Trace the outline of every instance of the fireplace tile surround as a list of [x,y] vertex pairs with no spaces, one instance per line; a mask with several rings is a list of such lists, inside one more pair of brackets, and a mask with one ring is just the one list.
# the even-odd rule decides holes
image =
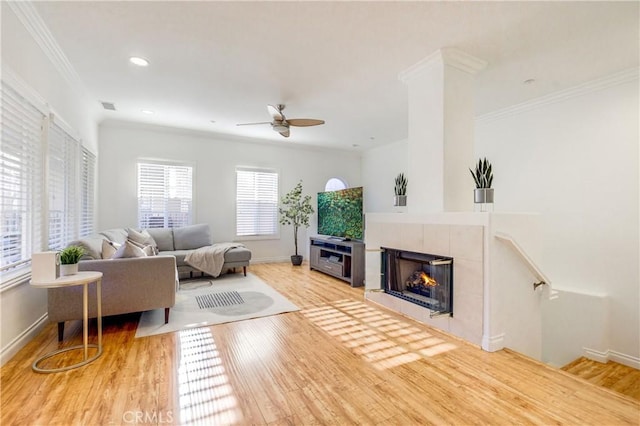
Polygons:
[[[455,258],[454,267],[453,316],[431,317],[428,309],[381,292],[367,292],[366,297],[370,300],[462,338],[474,344],[481,345],[483,334],[483,308],[484,240],[485,226],[481,223],[423,223],[397,222],[376,219],[401,219],[392,215],[391,218],[368,214],[365,239],[367,252],[366,257],[367,289],[380,289],[380,247],[389,247],[403,250],[426,253],[434,253]],[[430,221],[438,222],[433,219],[425,219],[424,222]],[[402,219],[408,219],[408,215],[403,215]]]

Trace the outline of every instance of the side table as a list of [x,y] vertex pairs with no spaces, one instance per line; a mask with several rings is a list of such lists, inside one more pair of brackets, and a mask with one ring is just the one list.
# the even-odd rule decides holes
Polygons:
[[[101,297],[101,288],[102,272],[87,271],[83,271],[76,274],[67,276],[63,276],[51,281],[41,282],[30,281],[30,285],[37,288],[54,288],[81,285],[83,286],[83,344],[54,351],[46,354],[37,359],[32,365],[32,369],[39,373],[49,373],[60,372],[80,367],[85,365],[97,359],[102,353],[102,320]],[[88,287],[91,282],[96,282],[97,304],[98,340],[98,344],[88,344]],[[84,349],[84,355],[82,361],[72,365],[64,367],[52,369],[40,368],[37,364],[44,360],[59,354],[78,349]],[[97,348],[97,353],[90,358],[88,356],[88,347]]]

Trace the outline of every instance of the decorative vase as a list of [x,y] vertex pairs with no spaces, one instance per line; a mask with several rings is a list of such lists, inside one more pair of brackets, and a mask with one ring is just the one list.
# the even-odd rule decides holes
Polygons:
[[407,196],[405,195],[395,195],[394,198],[394,206],[406,206]]
[[494,188],[478,188],[474,190],[474,203],[478,204],[479,203],[485,204],[494,202]]
[[291,261],[294,267],[295,266],[299,266],[301,265],[303,260],[303,256],[301,255],[291,255]]
[[78,263],[74,263],[76,264],[61,264],[60,267],[60,276],[65,276],[74,275],[78,273]]

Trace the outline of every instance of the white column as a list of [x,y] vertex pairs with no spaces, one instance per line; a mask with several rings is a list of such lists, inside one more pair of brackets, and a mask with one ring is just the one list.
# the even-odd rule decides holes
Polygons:
[[408,85],[408,90],[408,176],[407,205],[409,213],[425,213],[467,211],[473,211],[473,181],[468,171],[475,161],[473,154],[474,106],[474,75],[486,66],[486,62],[458,50],[450,48],[442,48],[400,74],[399,79]]

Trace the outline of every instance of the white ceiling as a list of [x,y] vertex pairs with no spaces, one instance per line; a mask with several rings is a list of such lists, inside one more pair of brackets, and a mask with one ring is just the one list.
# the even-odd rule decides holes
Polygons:
[[[309,145],[358,150],[407,138],[407,89],[398,79],[398,74],[441,47],[454,47],[487,61],[490,65],[476,77],[476,115],[487,113],[628,68],[639,66],[639,2],[212,2],[77,2],[34,2],[33,3],[82,81],[89,98],[115,103],[117,111],[102,111],[102,119],[144,122],[216,133]],[[266,104],[285,103],[287,118],[317,118],[327,120],[324,126],[291,129],[291,138],[284,139],[267,125],[237,127],[236,123],[269,121]],[[140,69],[127,61],[132,54],[149,59],[150,67]],[[141,113],[142,108],[156,112],[150,116]],[[534,84],[522,84],[526,79],[536,79]]]

